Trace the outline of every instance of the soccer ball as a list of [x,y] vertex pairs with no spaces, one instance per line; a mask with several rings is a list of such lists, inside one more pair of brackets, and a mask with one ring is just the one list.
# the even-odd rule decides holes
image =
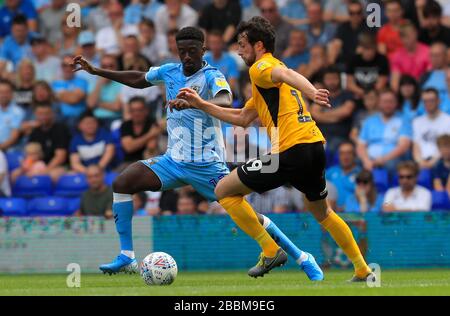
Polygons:
[[141,263],[140,270],[140,274],[144,281],[148,285],[168,285],[174,282],[177,275],[178,270],[176,262],[169,254],[162,252],[155,252],[146,256]]

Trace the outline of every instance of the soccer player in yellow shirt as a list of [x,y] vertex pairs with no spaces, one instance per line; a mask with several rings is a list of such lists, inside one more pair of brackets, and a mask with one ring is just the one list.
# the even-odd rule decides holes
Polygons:
[[325,140],[321,132],[312,118],[304,99],[303,94],[317,104],[329,107],[329,91],[322,89],[317,89],[303,76],[287,67],[280,61],[272,56],[274,50],[275,36],[274,29],[268,21],[261,17],[254,17],[247,22],[241,22],[238,28],[239,55],[250,68],[250,78],[252,85],[252,96],[243,109],[222,108],[201,99],[195,91],[189,88],[181,89],[178,97],[186,99],[190,105],[232,124],[247,127],[258,115],[271,137],[272,152],[257,159],[252,159],[223,178],[216,187],[215,192],[219,202],[242,229],[259,243],[263,252],[257,265],[249,270],[249,275],[255,277],[262,276],[273,268],[282,265],[287,259],[286,254],[270,239],[260,240],[263,230],[255,214],[249,222],[249,214],[254,214],[252,207],[243,197],[253,191],[260,193],[276,188],[288,182],[306,195],[307,207],[316,219],[329,233],[353,263],[355,271],[352,281],[364,281],[370,276],[374,276],[365,261],[348,226],[329,206],[326,200],[327,194],[325,175],[326,158],[323,145]]

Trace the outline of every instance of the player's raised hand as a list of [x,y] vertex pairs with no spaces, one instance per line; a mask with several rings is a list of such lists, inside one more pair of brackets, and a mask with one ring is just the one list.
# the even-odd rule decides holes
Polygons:
[[325,89],[317,89],[314,96],[314,103],[315,103],[321,106],[327,107],[331,107],[331,105],[329,99],[329,91]]
[[[73,68],[73,72],[79,71],[80,70],[84,70],[91,74],[94,74],[95,71],[93,66],[84,58],[80,55],[79,55],[75,57],[74,57],[73,61],[71,65]],[[78,69],[77,66],[77,65],[79,65]]]
[[176,99],[172,100],[169,101],[167,105],[172,113],[173,111],[173,109],[175,109],[179,111],[182,110],[186,109],[191,108],[191,107],[188,101],[177,97]]
[[183,88],[179,90],[177,97],[177,98],[185,100],[193,107],[199,108],[198,107],[202,100],[201,98],[196,91],[190,88]]

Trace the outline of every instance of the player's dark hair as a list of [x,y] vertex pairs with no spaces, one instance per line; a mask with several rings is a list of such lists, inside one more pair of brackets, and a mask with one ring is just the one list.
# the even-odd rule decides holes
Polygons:
[[11,81],[4,79],[0,79],[0,85],[5,85],[9,86],[11,90],[15,90],[15,86],[14,85]]
[[274,28],[267,19],[259,16],[255,16],[248,21],[244,21],[240,22],[237,28],[237,35],[241,36],[245,35],[249,43],[253,45],[260,41],[264,44],[263,45],[267,52],[273,53],[275,48],[275,32]]
[[424,89],[422,92],[422,94],[427,93],[431,93],[435,94],[435,95],[439,100],[439,93],[437,89],[432,87],[431,87]]
[[423,10],[423,14],[425,18],[434,17],[439,17],[439,19],[442,15],[442,8],[440,4],[436,1],[432,0],[431,1],[427,1],[425,5]]
[[193,40],[198,41],[204,44],[204,40],[205,41],[203,32],[198,28],[194,27],[183,27],[176,35],[176,41],[189,40]]
[[25,15],[21,14],[17,14],[12,20],[12,25],[27,25],[27,19]]

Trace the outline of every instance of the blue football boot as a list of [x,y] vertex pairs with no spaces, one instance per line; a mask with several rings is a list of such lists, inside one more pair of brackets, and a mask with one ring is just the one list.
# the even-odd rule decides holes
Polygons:
[[114,274],[121,272],[129,273],[130,274],[137,273],[138,271],[138,264],[136,260],[137,259],[132,259],[122,254],[120,254],[113,262],[106,264],[101,265],[99,268],[104,273],[109,273],[109,275]]
[[323,272],[313,256],[309,253],[308,252],[304,252],[308,257],[307,259],[300,264],[301,267],[311,281],[321,281],[325,278]]

